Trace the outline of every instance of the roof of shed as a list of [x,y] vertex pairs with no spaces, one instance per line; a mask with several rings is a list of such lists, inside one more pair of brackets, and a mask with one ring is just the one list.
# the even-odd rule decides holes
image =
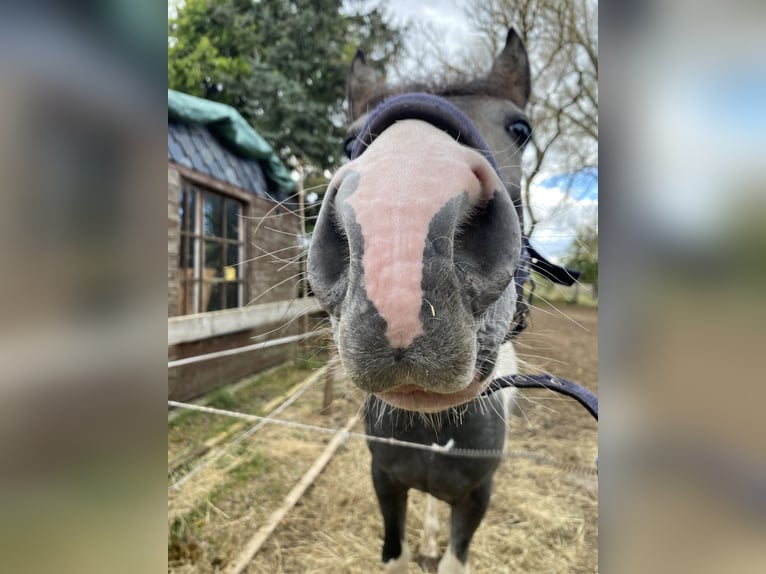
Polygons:
[[258,195],[282,201],[293,194],[296,186],[287,169],[278,158],[271,147],[242,117],[234,108],[168,89],[168,159],[189,168]]

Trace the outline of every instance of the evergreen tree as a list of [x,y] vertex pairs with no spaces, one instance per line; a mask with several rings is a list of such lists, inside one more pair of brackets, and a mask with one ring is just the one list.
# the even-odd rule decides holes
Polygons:
[[331,168],[339,163],[343,136],[345,80],[351,60],[357,47],[361,47],[383,66],[399,52],[401,45],[400,33],[388,24],[383,13],[378,8],[347,14],[341,13],[342,0],[186,0],[169,21],[168,80],[170,88],[231,105],[236,108],[255,129],[273,145],[285,160],[292,156],[319,169]]

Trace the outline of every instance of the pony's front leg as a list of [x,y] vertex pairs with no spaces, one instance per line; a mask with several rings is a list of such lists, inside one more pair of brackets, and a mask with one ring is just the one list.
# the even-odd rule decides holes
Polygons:
[[453,506],[451,512],[451,528],[449,545],[439,564],[438,574],[469,574],[468,559],[468,550],[473,536],[487,510],[491,496],[492,482],[489,478],[482,485],[475,489],[462,500]]
[[391,480],[387,473],[373,464],[372,473],[373,483],[383,518],[384,522],[384,542],[382,552],[382,558],[385,574],[406,574],[410,557],[410,552],[406,540],[405,523],[406,525],[407,488]]

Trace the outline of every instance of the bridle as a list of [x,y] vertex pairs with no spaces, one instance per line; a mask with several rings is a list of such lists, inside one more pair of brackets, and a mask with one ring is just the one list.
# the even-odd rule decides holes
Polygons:
[[[395,122],[410,119],[425,121],[452,136],[457,142],[470,147],[483,154],[500,178],[500,173],[495,159],[481,135],[462,111],[445,99],[432,94],[415,92],[395,95],[381,102],[370,113],[351,150],[350,159],[356,159],[369,147],[376,138]],[[517,303],[513,321],[506,337],[506,341],[512,340],[526,328],[528,316],[532,306],[535,283],[532,274],[532,270],[557,283],[570,286],[579,278],[580,272],[550,263],[530,245],[527,237],[522,236],[520,260],[513,277],[517,293]],[[503,388],[513,387],[522,388],[543,388],[566,395],[578,401],[594,418],[598,419],[598,401],[596,396],[587,389],[573,382],[550,375],[513,375],[493,379],[481,396],[487,396]],[[523,211],[520,197],[513,202],[523,231]],[[528,284],[529,288],[525,297],[525,288]]]

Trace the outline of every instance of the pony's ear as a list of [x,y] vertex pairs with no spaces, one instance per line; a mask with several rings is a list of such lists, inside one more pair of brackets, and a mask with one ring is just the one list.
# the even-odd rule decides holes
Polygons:
[[362,107],[373,94],[382,89],[384,83],[380,74],[367,64],[364,52],[360,49],[358,49],[352,61],[350,70],[347,80],[347,95],[349,115],[349,122],[355,119],[365,111]]
[[487,79],[497,87],[503,93],[507,94],[509,98],[521,108],[525,107],[530,95],[531,87],[529,62],[526,50],[521,39],[512,27],[508,31],[505,47],[495,59]]

